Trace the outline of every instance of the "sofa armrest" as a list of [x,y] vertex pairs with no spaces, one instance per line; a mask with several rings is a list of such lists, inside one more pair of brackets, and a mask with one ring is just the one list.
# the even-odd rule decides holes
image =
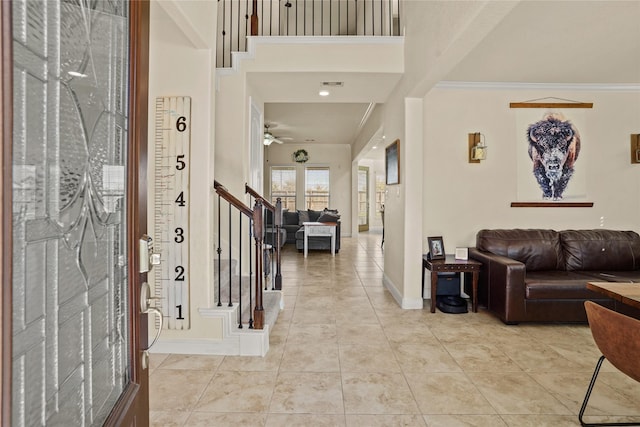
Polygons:
[[525,264],[507,257],[481,251],[475,248],[470,248],[469,256],[483,263],[479,281],[479,290],[482,295],[481,302],[486,302],[488,310],[495,313],[504,323],[515,323],[526,320],[525,303],[525,275],[526,271]]

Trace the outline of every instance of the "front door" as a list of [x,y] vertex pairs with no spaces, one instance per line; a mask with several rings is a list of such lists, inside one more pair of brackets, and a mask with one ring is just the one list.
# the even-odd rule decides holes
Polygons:
[[147,275],[141,272],[138,241],[146,230],[146,148],[148,49],[148,1],[108,0],[16,0],[2,3],[3,90],[4,183],[3,202],[3,276],[10,291],[3,294],[2,425],[33,426],[148,425],[148,372],[144,367],[142,350],[147,346],[147,318],[140,314],[140,288]]

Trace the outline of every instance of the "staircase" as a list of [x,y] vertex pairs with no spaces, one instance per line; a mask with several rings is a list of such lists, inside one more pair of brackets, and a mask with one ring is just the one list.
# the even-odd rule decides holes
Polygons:
[[[250,328],[251,320],[251,311],[250,307],[251,295],[249,295],[250,288],[247,286],[241,286],[242,283],[250,283],[251,279],[248,275],[239,276],[237,270],[238,264],[237,260],[221,260],[222,267],[220,276],[222,281],[221,284],[220,303],[222,307],[229,307],[229,300],[235,309],[238,329]],[[278,290],[263,289],[263,294],[264,324],[271,330],[278,317],[279,311],[283,309],[282,291]],[[265,276],[264,282],[268,284],[271,280],[271,276]],[[242,294],[240,299],[239,290],[242,289]],[[228,298],[231,291],[231,299]],[[217,270],[216,277],[218,277]]]
[[[279,239],[273,249],[273,262],[268,270],[270,275],[264,275],[265,268],[264,221],[263,201],[276,222],[276,231],[281,224],[281,204],[274,206],[248,187],[247,193],[251,194],[255,201],[253,209],[247,206],[234,196],[221,184],[216,181],[214,187],[218,196],[217,257],[214,262],[215,276],[215,298],[217,302],[216,307],[201,309],[200,314],[204,317],[221,319],[223,326],[223,342],[218,344],[216,352],[220,354],[251,355],[265,356],[269,348],[269,333],[283,308],[283,302],[281,289],[282,281],[280,274],[280,250]],[[271,275],[277,275],[272,280]]]

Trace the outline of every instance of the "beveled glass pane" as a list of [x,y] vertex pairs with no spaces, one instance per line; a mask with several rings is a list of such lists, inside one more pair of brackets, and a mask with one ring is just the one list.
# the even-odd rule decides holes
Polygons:
[[102,424],[129,380],[126,219],[125,192],[126,187],[128,46],[128,2],[124,0],[97,1],[61,0],[14,0],[13,5],[14,93],[13,199],[13,425],[47,425],[73,426]]

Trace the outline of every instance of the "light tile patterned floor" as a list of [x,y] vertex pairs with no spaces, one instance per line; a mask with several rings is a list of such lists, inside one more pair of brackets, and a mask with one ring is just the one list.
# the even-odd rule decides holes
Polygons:
[[[271,336],[271,349],[266,357],[152,355],[150,413],[152,426],[350,426],[372,427],[377,426],[578,426],[577,414],[599,354],[586,325],[554,325],[526,324],[506,326],[481,308],[478,313],[456,314],[430,313],[426,303],[424,310],[402,310],[382,285],[383,261],[379,233],[361,233],[359,237],[342,239],[342,248],[334,259],[328,252],[310,252],[308,258],[289,248],[284,255],[282,270],[286,308],[280,315]],[[616,414],[640,417],[640,385],[621,374],[605,362],[591,400],[588,415]]]

